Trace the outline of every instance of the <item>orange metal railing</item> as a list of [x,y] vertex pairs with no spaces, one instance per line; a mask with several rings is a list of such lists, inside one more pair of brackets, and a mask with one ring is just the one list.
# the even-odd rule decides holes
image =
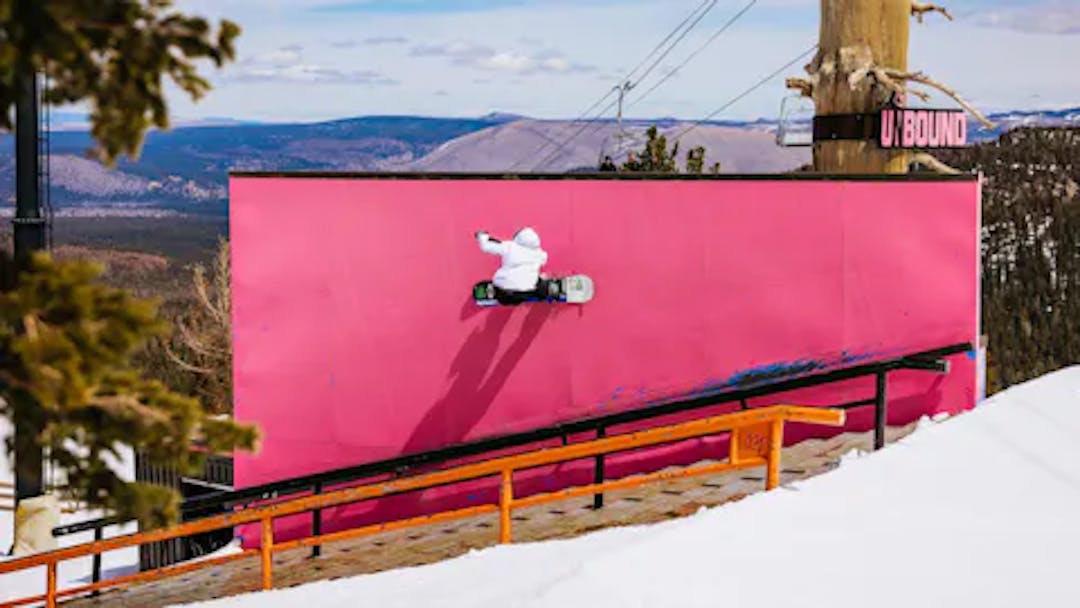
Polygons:
[[[44,594],[10,601],[0,606],[18,606],[43,601],[52,608],[59,599],[126,584],[160,578],[257,555],[261,557],[263,589],[272,589],[272,554],[302,546],[312,546],[397,529],[499,512],[499,543],[512,542],[511,512],[515,509],[658,481],[761,466],[766,466],[766,490],[778,486],[784,422],[788,421],[837,426],[844,424],[844,411],[793,406],[773,406],[676,424],[559,447],[536,450],[419,475],[327,492],[193,521],[160,530],[136,533],[0,562],[0,574],[46,566],[46,588]],[[495,476],[501,479],[498,504],[488,504],[275,543],[272,522],[277,518],[389,495]],[[707,436],[730,431],[730,449],[727,461],[638,475],[514,499],[513,475],[517,471],[616,452]],[[125,548],[256,522],[261,522],[261,547],[235,554],[199,561],[184,563],[62,590],[57,590],[57,566],[59,562]]]

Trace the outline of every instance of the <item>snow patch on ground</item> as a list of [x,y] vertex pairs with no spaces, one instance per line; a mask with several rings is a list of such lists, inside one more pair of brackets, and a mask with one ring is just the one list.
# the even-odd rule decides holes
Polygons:
[[199,603],[203,608],[314,606],[325,608],[368,604],[386,608],[437,605],[445,608],[615,606],[827,606],[834,608],[957,606],[1061,606],[1074,604],[1076,559],[1080,538],[1080,367],[1072,367],[998,394],[969,413],[935,423],[927,420],[918,432],[876,454],[851,454],[832,472],[681,519],[654,525],[611,529],[568,540],[495,547],[435,564]]
[[[47,573],[43,567],[24,571],[0,575],[0,601],[44,593]],[[129,548],[104,553],[102,560],[102,574],[105,579],[137,571],[138,561],[138,548]],[[84,558],[61,563],[58,569],[58,584],[60,589],[89,583],[91,578],[92,558]],[[7,554],[13,545],[14,531],[14,512],[0,509],[0,560],[12,559]],[[102,511],[81,509],[73,513],[62,513],[60,518],[61,524],[75,523],[102,517]],[[10,483],[14,481],[13,468],[5,449],[0,449],[0,481]],[[93,531],[59,537],[58,542],[61,547],[93,541]],[[123,462],[113,465],[125,479],[134,479],[134,462],[129,450]],[[134,523],[117,526],[111,526],[105,529],[105,536],[109,537],[138,531]],[[7,418],[0,418],[0,443],[12,430]]]

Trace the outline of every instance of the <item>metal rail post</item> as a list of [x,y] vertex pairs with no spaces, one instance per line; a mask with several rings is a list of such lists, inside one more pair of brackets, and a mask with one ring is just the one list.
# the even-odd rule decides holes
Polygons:
[[875,416],[874,449],[879,450],[883,448],[885,444],[885,433],[887,418],[887,395],[886,372],[880,370],[876,375]]
[[[605,458],[603,453],[595,457],[594,483],[599,484],[603,483],[605,476],[604,468],[605,462]],[[602,508],[604,503],[604,497],[603,493],[598,493],[593,496],[593,508],[598,509]],[[606,437],[606,429],[603,427],[598,427],[597,432],[597,439],[601,439]]]
[[262,519],[261,524],[261,548],[262,582],[262,590],[268,590],[272,589],[272,567],[273,537],[272,518],[267,517]]
[[499,506],[500,510],[499,544],[509,544],[512,538],[511,521],[511,504],[513,500],[512,477],[513,473],[512,470],[504,470],[502,474]]
[[[94,583],[100,582],[101,578],[101,570],[102,560],[101,553],[100,552],[93,554],[92,563],[92,571],[91,582]],[[94,542],[103,540],[103,526],[100,526],[94,529]],[[92,597],[97,597],[100,593],[97,589],[91,593]]]
[[[316,537],[321,535],[321,509],[318,509],[313,512],[312,531],[312,535]],[[321,545],[313,545],[311,557],[316,558],[321,555]],[[315,482],[313,489],[313,495],[319,495],[322,491],[322,482]]]
[[783,426],[784,422],[781,420],[773,420],[770,425],[770,437],[769,444],[766,486],[767,491],[776,488],[779,484],[779,477],[781,460],[783,437]]
[[46,606],[49,608],[55,608],[57,604],[57,561],[50,561],[47,566]]

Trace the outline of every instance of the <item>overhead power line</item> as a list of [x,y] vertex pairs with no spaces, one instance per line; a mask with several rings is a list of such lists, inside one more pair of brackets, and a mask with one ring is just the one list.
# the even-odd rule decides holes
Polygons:
[[[719,0],[710,0],[701,12],[697,14],[667,48],[631,86],[631,88],[641,83],[700,22],[717,4]],[[591,126],[593,131],[598,127],[596,122],[597,117],[586,123],[568,139],[538,162],[532,166],[532,171],[545,167],[557,158],[561,151]],[[600,114],[600,116],[607,113],[610,107]]]
[[816,51],[818,47],[818,43],[814,45],[757,82],[747,89],[737,95],[715,110],[703,118],[696,121],[677,134],[674,140],[676,142],[680,141],[686,134],[725,111],[733,105],[770,81],[777,76],[789,69],[794,65]]
[[[636,80],[630,86],[635,86],[650,74],[656,67],[697,25],[716,5],[719,0],[704,0],[674,29],[621,81],[620,85],[631,81],[633,75],[652,59],[652,56],[662,49],[663,51]],[[554,149],[531,167],[532,170],[545,166],[592,124],[599,118],[605,115],[619,102],[616,98],[594,116],[586,120],[583,125]],[[619,88],[612,89],[596,103],[591,107],[595,107]],[[523,157],[510,170],[516,169],[527,157]],[[533,153],[537,154],[548,144],[546,142]],[[580,117],[569,126],[581,122]]]
[[623,81],[631,80],[639,69],[647,63],[649,59],[662,48],[681,30],[701,11],[708,5],[710,7],[704,12],[708,12],[715,5],[718,0],[703,0],[700,4],[658,44],[649,53],[634,69],[623,78]]
[[[700,4],[681,22],[662,39],[635,67],[620,80],[620,85],[632,79],[636,73],[680,31],[700,12],[708,6],[715,4],[717,0],[703,0]],[[610,97],[617,89],[617,87],[609,90],[570,123],[571,127],[587,118],[593,110]],[[550,141],[544,141],[533,151],[523,156],[509,168],[510,172],[514,170],[527,160],[534,157],[549,145],[554,143]],[[617,102],[612,102],[596,115],[601,116],[607,113]]]
[[700,22],[717,4],[719,0],[711,0],[705,10],[700,13],[693,20],[649,67],[637,80],[634,85],[640,84],[674,49]]
[[666,74],[650,88],[636,98],[628,105],[628,109],[638,103],[661,86],[680,71],[684,67],[718,38],[749,11],[759,0],[752,0],[738,12],[726,21],[715,33],[693,52],[689,55],[678,65]]
[[[726,102],[721,106],[704,117],[692,123],[677,133],[672,141],[676,144],[680,142],[683,137],[698,127],[714,118],[785,71],[817,50],[818,44],[814,45],[766,76],[761,79],[748,88]],[[628,154],[622,153],[614,161],[622,160]]]

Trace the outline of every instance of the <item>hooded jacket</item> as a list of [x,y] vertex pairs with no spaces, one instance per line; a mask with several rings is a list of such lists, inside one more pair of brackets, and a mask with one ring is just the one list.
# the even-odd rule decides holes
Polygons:
[[542,249],[538,234],[530,228],[524,228],[517,233],[512,241],[500,241],[493,239],[486,233],[480,232],[477,236],[481,250],[487,253],[501,256],[502,264],[492,279],[495,286],[506,291],[530,291],[536,288],[540,275],[540,269],[548,261],[547,253]]

